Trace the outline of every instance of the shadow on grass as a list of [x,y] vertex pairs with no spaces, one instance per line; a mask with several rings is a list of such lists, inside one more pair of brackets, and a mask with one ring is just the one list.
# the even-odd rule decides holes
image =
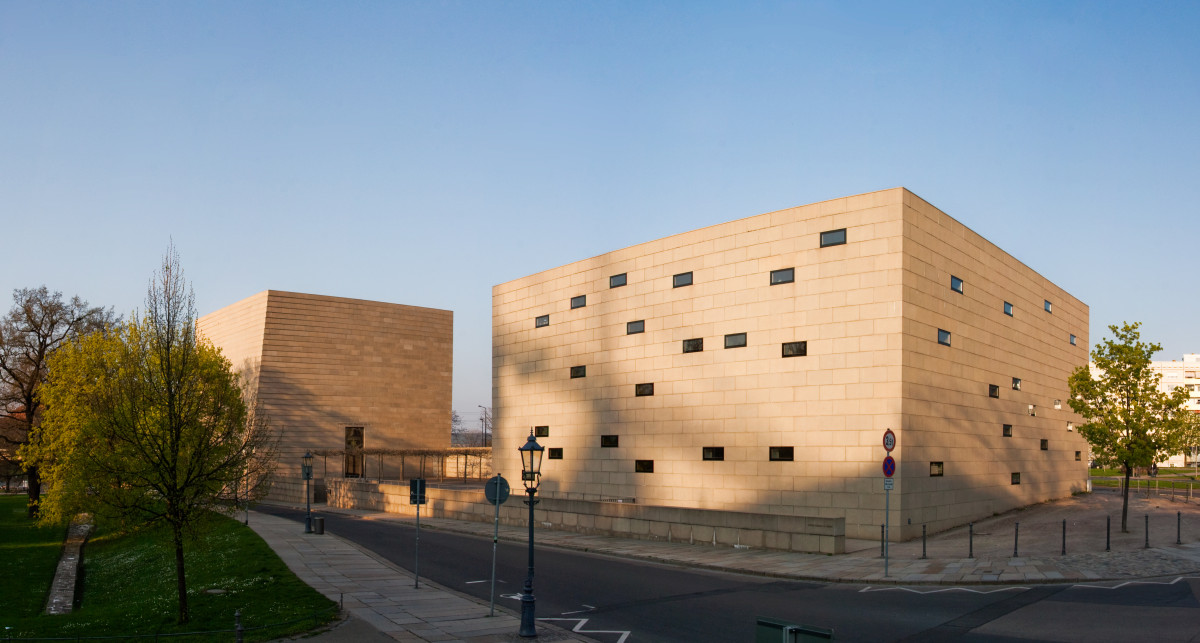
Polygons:
[[185,545],[190,623],[176,625],[177,606],[173,551],[167,529],[148,529],[126,534],[100,527],[84,548],[82,580],[76,595],[77,610],[70,615],[50,616],[41,614],[66,531],[64,527],[39,527],[24,518],[24,497],[0,497],[0,578],[0,599],[5,607],[0,618],[0,636],[13,638],[127,638],[168,636],[173,640],[196,640],[235,630],[235,613],[240,612],[246,641],[262,641],[310,630],[337,618],[338,605],[300,581],[256,533],[237,521],[216,514],[198,537]]

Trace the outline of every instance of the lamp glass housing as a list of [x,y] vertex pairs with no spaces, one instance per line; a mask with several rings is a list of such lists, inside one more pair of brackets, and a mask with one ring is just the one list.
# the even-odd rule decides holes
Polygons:
[[523,469],[522,474],[522,479],[527,489],[536,489],[538,485],[544,449],[536,440],[532,430],[526,443],[518,449],[521,455]]

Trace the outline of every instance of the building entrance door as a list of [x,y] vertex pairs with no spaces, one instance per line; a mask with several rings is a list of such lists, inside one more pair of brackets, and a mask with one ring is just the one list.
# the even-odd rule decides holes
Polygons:
[[345,427],[345,436],[344,478],[361,478],[363,474],[363,466],[365,457],[362,452],[365,442],[364,427]]

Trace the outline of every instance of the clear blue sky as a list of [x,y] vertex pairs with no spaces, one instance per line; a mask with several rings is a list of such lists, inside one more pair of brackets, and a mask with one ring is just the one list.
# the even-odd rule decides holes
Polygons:
[[42,284],[127,313],[142,303],[147,280],[173,237],[203,314],[268,288],[449,308],[456,316],[454,405],[470,422],[490,398],[490,287],[495,284],[635,243],[781,208],[905,185],[1091,305],[1093,344],[1113,322],[1141,320],[1144,337],[1164,344],[1163,359],[1200,351],[1200,287],[1190,282],[1200,258],[1200,3],[1010,2],[875,3],[531,2],[0,2],[0,215],[5,242],[0,292]]

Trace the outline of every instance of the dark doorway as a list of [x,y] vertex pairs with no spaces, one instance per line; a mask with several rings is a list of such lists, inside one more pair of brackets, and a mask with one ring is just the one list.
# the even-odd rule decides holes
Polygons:
[[346,427],[345,434],[344,478],[361,478],[363,474],[363,468],[365,456],[362,452],[365,446],[364,427]]

